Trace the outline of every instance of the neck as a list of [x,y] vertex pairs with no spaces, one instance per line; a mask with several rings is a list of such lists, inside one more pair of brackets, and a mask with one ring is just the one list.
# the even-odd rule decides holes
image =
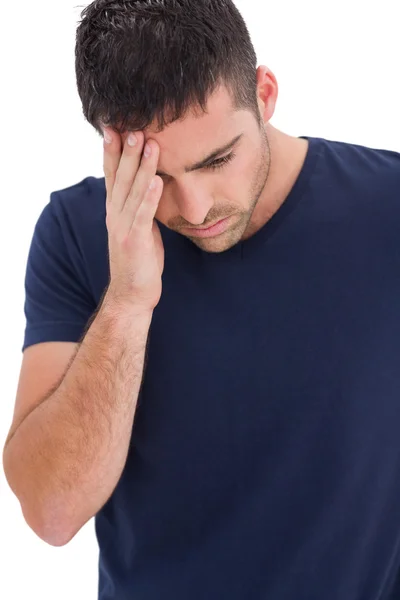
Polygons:
[[270,162],[270,166],[268,178],[256,208],[254,212],[252,221],[257,229],[261,228],[275,213],[284,202],[294,185],[302,169],[307,153],[309,144],[307,140],[297,138],[288,135],[267,124],[266,129],[270,154],[268,158]]

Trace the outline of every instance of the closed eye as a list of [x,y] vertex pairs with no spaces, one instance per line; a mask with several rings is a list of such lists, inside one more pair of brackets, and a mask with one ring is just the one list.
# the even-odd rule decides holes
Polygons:
[[236,155],[233,151],[232,153],[215,161],[209,165],[208,165],[204,168],[215,170],[213,169],[218,169],[223,167],[234,159]]
[[[221,158],[216,160],[208,165],[206,165],[202,168],[206,169],[215,170],[223,168],[225,166],[233,160],[236,156],[235,152],[231,152],[230,154]],[[169,178],[169,176],[167,175],[162,174],[158,173],[159,177],[165,178],[165,177]]]

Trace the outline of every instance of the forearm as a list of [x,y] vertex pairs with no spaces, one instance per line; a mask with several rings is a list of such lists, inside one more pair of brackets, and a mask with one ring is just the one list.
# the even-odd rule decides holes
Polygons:
[[27,522],[45,540],[58,545],[65,543],[104,505],[117,485],[126,461],[137,402],[143,375],[146,346],[152,314],[136,314],[131,310],[125,313],[105,301],[87,333],[71,365],[58,389],[25,418],[8,444],[4,459],[9,484],[20,501]]

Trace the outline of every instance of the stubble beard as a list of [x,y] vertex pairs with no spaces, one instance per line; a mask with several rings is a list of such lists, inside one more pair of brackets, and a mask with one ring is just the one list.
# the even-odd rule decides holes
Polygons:
[[194,244],[202,250],[208,253],[221,253],[227,251],[240,242],[244,241],[256,233],[259,228],[257,224],[251,222],[254,212],[257,207],[260,198],[264,190],[269,176],[271,165],[271,156],[269,139],[266,130],[262,126],[261,135],[263,141],[262,146],[262,155],[257,172],[253,180],[253,185],[251,189],[251,193],[252,201],[249,209],[232,229],[230,229],[224,234],[216,238],[202,239],[187,236]]

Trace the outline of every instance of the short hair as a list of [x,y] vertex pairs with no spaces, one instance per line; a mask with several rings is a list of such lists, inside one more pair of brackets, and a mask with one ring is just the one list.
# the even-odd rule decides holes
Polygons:
[[143,130],[156,122],[160,131],[174,121],[183,119],[190,109],[194,112],[199,108],[205,115],[208,98],[221,86],[226,86],[231,97],[234,111],[250,110],[261,128],[262,121],[257,98],[257,57],[246,25],[239,11],[231,0],[95,0],[82,11],[76,34],[75,61],[77,86],[85,118],[103,137],[103,124],[121,133]]

